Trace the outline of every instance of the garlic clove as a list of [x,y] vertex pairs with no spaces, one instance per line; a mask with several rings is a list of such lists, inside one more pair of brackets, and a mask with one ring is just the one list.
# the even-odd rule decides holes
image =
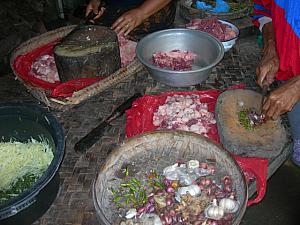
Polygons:
[[137,214],[137,210],[133,208],[131,209],[129,209],[126,214],[125,218],[127,219],[131,219],[135,217]]
[[224,198],[220,200],[219,205],[224,211],[226,213],[234,213],[238,211],[239,207],[239,203],[233,199],[231,198]]
[[188,170],[194,170],[195,168],[199,168],[200,164],[201,163],[197,160],[191,160],[187,162],[187,166]]
[[153,213],[149,213],[151,214],[143,214],[142,218],[141,216],[141,221],[142,223],[140,224],[145,224],[158,225],[162,225],[162,221],[160,220],[159,216]]
[[224,213],[225,213],[223,209],[224,208],[222,208],[217,205],[217,201],[218,200],[214,199],[212,204],[207,207],[204,211],[205,218],[206,217],[210,219],[219,220],[223,218],[224,217]]
[[181,202],[181,200],[180,196],[184,195],[189,194],[194,197],[199,196],[201,194],[201,190],[199,186],[197,185],[189,185],[191,186],[183,187],[178,188],[177,193],[176,191],[175,200],[176,198],[177,202]]
[[192,196],[197,196],[201,194],[201,190],[199,186],[197,185],[189,185],[191,186],[183,187],[179,188],[177,192],[178,192],[179,195],[183,195],[188,193]]

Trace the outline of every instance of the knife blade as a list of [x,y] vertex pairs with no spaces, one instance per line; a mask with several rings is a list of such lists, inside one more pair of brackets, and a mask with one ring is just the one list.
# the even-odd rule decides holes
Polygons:
[[267,84],[263,84],[261,95],[262,95],[260,106],[259,115],[262,115],[262,110],[265,98],[267,94],[268,90],[268,86]]
[[140,93],[136,93],[131,97],[121,104],[105,119],[96,127],[77,142],[74,147],[74,150],[78,152],[83,152],[87,150],[92,146],[99,140],[106,130],[107,127],[110,126],[110,122],[119,117],[122,116],[127,109],[131,108],[133,101],[142,96],[142,94]]

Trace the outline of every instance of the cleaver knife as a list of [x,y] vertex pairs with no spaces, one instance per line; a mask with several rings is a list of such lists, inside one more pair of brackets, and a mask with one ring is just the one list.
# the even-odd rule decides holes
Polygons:
[[142,96],[141,93],[136,93],[131,97],[121,104],[104,120],[96,127],[85,136],[78,141],[75,145],[74,147],[75,151],[79,152],[83,152],[87,150],[99,140],[105,131],[108,126],[112,126],[110,124],[113,120],[122,116],[127,109],[131,108],[133,101]]

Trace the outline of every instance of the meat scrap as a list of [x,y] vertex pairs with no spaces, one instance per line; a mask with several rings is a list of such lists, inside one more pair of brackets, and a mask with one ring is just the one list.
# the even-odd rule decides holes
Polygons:
[[216,120],[214,118],[214,114],[208,111],[208,105],[205,103],[201,103],[200,99],[198,95],[186,95],[188,96],[180,95],[175,95],[173,96],[168,96],[164,105],[159,106],[158,110],[154,114],[153,118],[153,122],[154,126],[158,126],[160,128],[168,129],[189,131],[193,132],[207,136],[211,125],[216,123]]
[[43,80],[47,82],[53,83],[58,82],[60,81],[57,70],[55,62],[54,56],[46,54],[39,57],[34,61],[31,67],[29,74],[39,79]]
[[[31,66],[31,69],[29,73],[30,75],[47,82],[53,83],[58,82],[60,81],[58,73],[56,66],[55,59],[53,55],[45,54],[46,55],[42,55],[35,59],[35,60]],[[127,39],[123,36],[118,35],[118,38],[120,50],[121,64],[122,68],[128,65],[135,57],[135,51],[137,43],[133,41]]]
[[192,65],[197,55],[194,53],[190,51],[184,51],[176,49],[169,52],[162,52],[160,51],[153,54],[153,64],[161,68],[174,70],[177,71],[183,71],[190,70],[192,69]]
[[207,18],[203,19],[194,19],[189,22],[191,23],[186,24],[186,28],[191,29],[199,30],[210,34],[217,38],[221,41],[227,41],[236,37],[238,35],[237,34],[229,25],[221,23],[217,18]]
[[121,62],[121,67],[125,67],[126,66],[131,62],[132,62],[136,55],[136,53],[135,52],[137,43],[128,39],[125,38],[124,35],[118,35],[118,39],[120,52]]

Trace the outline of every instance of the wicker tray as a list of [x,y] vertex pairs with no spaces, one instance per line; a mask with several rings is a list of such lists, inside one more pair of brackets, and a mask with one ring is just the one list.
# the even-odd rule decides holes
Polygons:
[[186,0],[180,0],[179,6],[180,14],[183,18],[189,21],[189,20],[197,18],[213,17],[217,17],[219,19],[229,20],[233,20],[241,18],[249,15],[251,9],[253,4],[251,0],[240,0],[240,1],[245,3],[246,7],[238,11],[226,13],[214,13],[203,10],[196,9],[188,5]]
[[21,83],[30,91],[32,95],[40,101],[44,103],[49,107],[54,108],[61,109],[74,106],[102,92],[124,80],[134,75],[138,72],[144,69],[143,65],[136,59],[132,61],[129,65],[125,67],[120,69],[114,73],[104,79],[93,84],[81,90],[74,92],[72,96],[68,98],[50,98],[50,91],[34,85],[26,81],[21,78],[17,71],[14,70],[13,64],[16,58],[20,55],[26,54],[37,48],[52,42],[58,39],[62,38],[71,32],[77,25],[73,25],[64,27],[48,32],[36,37],[30,39],[22,44],[14,50],[10,59],[10,64],[13,71],[16,76]]
[[178,131],[157,131],[147,133],[129,139],[110,154],[105,163],[99,172],[93,186],[93,199],[97,214],[101,224],[118,224],[120,219],[118,215],[120,212],[112,203],[112,197],[111,188],[115,189],[120,182],[119,175],[122,169],[126,166],[130,167],[130,171],[134,171],[134,174],[140,172],[147,172],[154,168],[159,172],[163,170],[166,166],[172,165],[176,160],[181,159],[185,161],[193,159],[204,161],[208,159],[216,161],[216,167],[219,175],[225,173],[233,177],[233,187],[236,191],[238,200],[241,204],[239,210],[234,218],[233,225],[239,224],[245,212],[248,196],[248,191],[245,179],[240,168],[230,154],[221,147],[210,140],[199,135],[188,132]]

